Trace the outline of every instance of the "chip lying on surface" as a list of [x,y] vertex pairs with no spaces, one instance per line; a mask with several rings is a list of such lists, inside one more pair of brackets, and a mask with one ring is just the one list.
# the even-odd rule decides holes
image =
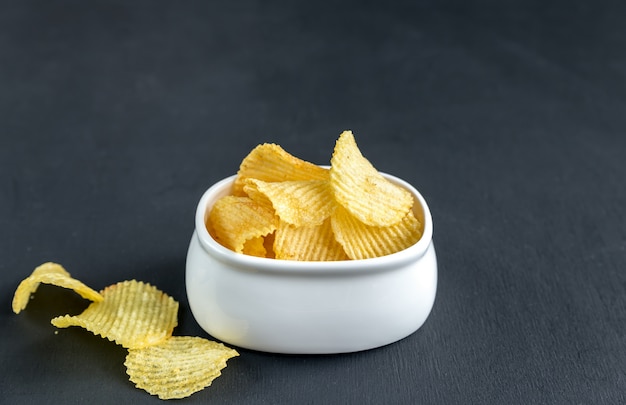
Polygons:
[[221,375],[221,371],[226,365],[226,360],[239,355],[236,351],[227,347],[222,344],[197,337],[175,336],[159,344],[139,349],[130,349],[125,362],[130,379],[138,387],[162,399],[174,399],[186,397],[210,385],[214,379]]
[[138,387],[162,399],[184,398],[210,385],[226,366],[227,360],[238,355],[236,351],[221,344],[198,337],[188,337],[172,336],[172,332],[177,323],[178,302],[154,286],[134,280],[124,281],[107,287],[99,293],[73,278],[61,265],[54,263],[45,263],[35,269],[32,274],[20,283],[14,295],[13,309],[16,314],[26,307],[31,295],[41,282],[72,289],[85,298],[93,301],[81,314],[74,316],[66,315],[53,318],[51,323],[60,328],[79,326],[129,349],[125,363],[130,380]]
[[99,293],[77,280],[71,277],[69,273],[60,265],[56,263],[48,262],[39,266],[25,279],[20,283],[14,295],[12,306],[13,311],[17,314],[25,309],[32,294],[35,293],[41,283],[54,285],[60,287],[71,289],[84,298],[95,302],[99,302],[103,300],[103,296]]
[[[275,144],[263,144],[256,147],[242,162],[233,185],[232,195],[223,197],[213,205],[206,220],[207,230],[217,242],[238,253],[278,259],[305,261],[326,261],[367,259],[391,254],[410,247],[420,239],[423,231],[423,218],[415,216],[413,212],[414,199],[410,192],[386,179],[361,153],[351,131],[344,131],[337,140],[330,162],[330,170],[294,157]],[[237,208],[240,203],[238,199],[249,199],[256,203],[255,210],[263,208],[261,217],[268,225],[262,226],[243,208]],[[255,248],[245,249],[249,245]]]
[[102,291],[103,300],[99,302],[94,302],[80,314],[75,316],[65,315],[52,319],[50,323],[59,328],[64,328],[72,326],[79,326],[110,340],[126,348],[139,348],[161,343],[172,335],[172,331],[177,324],[178,302],[156,288],[148,284],[134,280],[121,282],[107,287]]

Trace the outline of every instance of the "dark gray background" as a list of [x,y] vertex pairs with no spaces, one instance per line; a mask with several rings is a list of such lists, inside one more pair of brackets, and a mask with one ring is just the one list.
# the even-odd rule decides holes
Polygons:
[[238,2],[19,1],[0,4],[0,403],[158,403],[157,399],[133,387],[124,372],[124,350],[77,327],[56,331],[48,322],[53,316],[80,311],[87,303],[69,291],[43,285],[24,313],[15,316],[9,307],[16,285],[43,261],[59,261],[75,276],[96,289],[131,277],[155,284],[181,302],[177,335],[205,335],[192,318],[185,295],[184,266],[196,203],[208,185],[236,171],[239,161],[259,142],[277,142],[294,155],[326,165],[338,134],[352,128],[364,154],[380,169],[410,181],[423,193],[433,212],[440,270],[438,295],[431,316],[421,330],[396,344],[362,353],[326,356],[282,356],[242,350],[212,386],[180,403],[259,404],[337,404],[620,403],[626,397],[626,163],[626,8],[597,2],[488,2],[440,1],[369,2],[251,1]]

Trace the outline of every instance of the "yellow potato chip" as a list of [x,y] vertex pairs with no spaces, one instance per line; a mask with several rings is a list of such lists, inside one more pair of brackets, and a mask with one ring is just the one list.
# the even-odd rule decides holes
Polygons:
[[247,240],[244,244],[243,248],[242,253],[247,255],[261,257],[265,257],[267,253],[265,246],[264,237],[255,237]]
[[353,215],[365,224],[375,226],[388,226],[400,222],[407,214],[413,204],[412,195],[407,190],[392,183],[383,177],[361,153],[351,131],[344,131],[337,140],[334,152],[331,159],[330,180],[335,199]]
[[233,195],[242,195],[246,179],[251,178],[269,182],[300,180],[321,180],[328,179],[329,173],[328,169],[323,168],[314,164],[295,157],[287,152],[280,145],[266,143],[257,146],[241,162],[237,177],[233,186]]
[[[84,297],[95,301],[79,316],[66,315],[52,319],[52,323],[58,327],[81,326],[95,334],[113,341],[129,349],[125,363],[130,380],[138,387],[162,399],[184,398],[210,385],[214,379],[220,376],[227,360],[238,355],[236,351],[221,344],[197,337],[172,337],[172,332],[177,323],[178,302],[151,285],[134,280],[122,282],[105,288],[101,294],[72,278],[62,266],[55,263],[45,263],[35,269],[32,274],[19,285],[13,301],[13,309],[17,313],[26,306],[29,297],[37,288],[40,283],[47,283],[75,290]],[[267,242],[262,238],[257,238],[249,244],[263,248]]]
[[134,280],[121,282],[107,287],[102,291],[103,301],[91,303],[81,314],[74,316],[67,315],[54,318],[50,323],[59,328],[64,328],[72,326],[80,326],[95,334],[106,338],[126,348],[138,348],[157,344],[170,337],[174,328],[177,324],[178,302],[152,285]]
[[266,209],[270,211],[274,211],[274,208],[269,198],[263,193],[259,191],[257,183],[258,180],[249,178],[245,180],[244,184],[243,189],[244,194],[260,205]]
[[31,294],[35,293],[41,283],[53,285],[73,290],[84,298],[96,302],[104,300],[102,295],[79,281],[71,277],[69,273],[60,265],[56,263],[48,262],[37,267],[30,276],[23,280],[18,286],[13,297],[12,306],[13,311],[17,314],[27,307]]
[[273,182],[266,182],[254,179],[250,182],[255,184],[258,191],[267,197],[271,203],[276,213],[281,220],[298,227],[303,226],[313,226],[320,225],[324,220],[330,216],[335,207],[335,203],[328,180],[308,180]]
[[348,258],[342,246],[336,241],[332,230],[330,218],[327,218],[320,226],[300,227],[296,227],[283,221],[280,222],[275,234],[274,249],[276,259],[304,261],[330,261],[347,260]]
[[174,399],[185,398],[210,385],[214,379],[221,375],[221,370],[227,366],[227,360],[238,355],[236,351],[216,342],[197,337],[176,336],[168,339],[162,343],[141,349],[130,349],[124,363],[131,381],[139,388],[143,389],[152,395],[156,395],[161,399]]
[[207,228],[215,240],[224,246],[238,253],[242,253],[246,242],[251,239],[264,236],[272,232],[276,229],[277,220],[273,211],[245,196],[225,196],[218,200],[212,208],[207,220]]
[[209,232],[218,242],[234,251],[255,256],[292,260],[338,260],[367,258],[390,254],[414,244],[421,237],[424,213],[414,206],[414,198],[409,191],[388,180],[362,155],[351,131],[345,131],[338,137],[328,170],[294,157],[275,144],[261,144],[249,153],[242,162],[232,190],[233,194],[218,201],[210,214],[206,224]]
[[381,227],[366,225],[344,208],[339,205],[331,217],[332,229],[337,240],[343,247],[348,256],[352,259],[364,259],[383,256],[397,252],[412,246],[422,237],[422,224],[414,215],[412,210],[397,224],[386,227]]

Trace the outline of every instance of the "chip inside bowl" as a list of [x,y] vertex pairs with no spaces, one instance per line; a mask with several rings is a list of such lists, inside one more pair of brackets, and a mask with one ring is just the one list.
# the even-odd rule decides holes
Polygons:
[[398,252],[417,242],[421,237],[423,221],[413,215],[414,198],[410,192],[385,178],[361,153],[351,131],[344,131],[337,140],[330,162],[330,168],[321,167],[294,157],[275,144],[260,144],[244,158],[234,182],[232,194],[219,199],[211,209],[205,226],[216,241],[236,252],[255,256],[298,261],[326,261],[373,258]]
[[393,225],[384,227],[368,225],[360,221],[345,208],[339,206],[331,218],[332,229],[337,240],[351,259],[357,260],[383,256],[406,249],[416,243],[420,238],[422,233],[420,221],[415,217],[411,211],[399,222]]
[[272,232],[276,229],[277,221],[274,212],[264,205],[258,203],[246,196],[226,196],[215,203],[207,220],[207,224],[209,231],[218,242],[232,250],[239,253],[243,253],[244,247],[247,241],[264,236]]
[[338,204],[342,206],[360,221],[367,225],[376,226],[388,226],[400,222],[406,215],[413,205],[413,198],[410,192],[384,178],[362,154],[358,148],[352,132],[344,131],[337,141],[331,161],[330,180],[334,196]]
[[275,233],[274,249],[275,257],[278,259],[302,261],[332,261],[347,260],[348,258],[341,244],[337,242],[331,226],[330,217],[319,225],[303,227],[298,227],[281,221]]
[[255,179],[251,179],[259,193],[263,194],[271,204],[276,214],[283,221],[297,227],[307,227],[320,225],[324,220],[328,218],[333,211],[335,207],[329,182],[326,180],[308,180],[273,182],[267,182]]
[[328,169],[323,168],[311,163],[298,158],[290,154],[277,144],[266,143],[257,146],[247,155],[241,163],[238,174],[233,186],[233,195],[242,195],[243,190],[246,180],[250,178],[270,182],[300,180],[323,180],[328,178],[329,174]]

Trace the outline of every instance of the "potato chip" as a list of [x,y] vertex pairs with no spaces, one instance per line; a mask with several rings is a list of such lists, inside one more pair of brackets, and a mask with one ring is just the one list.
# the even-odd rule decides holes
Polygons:
[[264,237],[255,237],[246,241],[242,250],[242,253],[247,255],[261,257],[265,257],[267,253],[265,246]]
[[330,218],[327,218],[320,226],[298,227],[289,224],[283,221],[280,222],[275,234],[274,249],[276,259],[307,261],[330,261],[347,260],[348,258],[343,248],[335,239],[331,225]]
[[[184,398],[210,385],[214,379],[220,376],[227,360],[238,355],[236,351],[221,344],[197,337],[172,337],[172,332],[177,323],[178,302],[151,285],[133,280],[115,284],[104,289],[101,294],[72,278],[62,266],[55,263],[45,263],[35,269],[32,274],[19,285],[13,301],[13,309],[17,313],[25,307],[30,296],[42,282],[72,289],[84,297],[95,301],[79,316],[66,315],[52,319],[52,324],[58,327],[81,326],[95,334],[113,341],[129,349],[125,363],[130,380],[138,387],[162,399]],[[253,249],[260,245],[264,251],[265,238],[257,238],[249,242]]]
[[373,226],[388,226],[400,222],[407,214],[413,204],[413,199],[411,193],[385,179],[360,152],[351,131],[344,131],[337,140],[334,152],[331,159],[330,180],[335,199],[353,215],[365,224]]
[[340,205],[331,216],[332,229],[337,240],[343,247],[348,256],[352,259],[364,259],[388,255],[410,247],[420,239],[422,234],[422,224],[414,215],[412,210],[397,224],[386,227],[381,227],[366,225]]
[[130,349],[124,363],[131,381],[139,388],[143,389],[152,395],[156,395],[161,399],[174,399],[185,398],[210,385],[214,379],[221,375],[221,370],[227,366],[227,360],[238,355],[237,351],[226,347],[222,344],[198,337],[176,336],[168,339],[162,343],[141,349]]
[[273,182],[265,182],[260,180],[252,179],[251,183],[255,184],[258,191],[267,197],[271,203],[276,213],[281,220],[298,227],[303,226],[313,226],[320,225],[324,220],[330,216],[335,207],[335,203],[328,180],[308,180]]
[[270,199],[262,192],[258,188],[257,183],[259,180],[249,178],[245,180],[245,183],[243,189],[244,194],[263,207],[270,211],[274,211],[274,208]]
[[[351,131],[344,131],[338,138],[330,162],[330,170],[294,157],[275,144],[261,144],[249,153],[242,162],[234,183],[232,196],[223,198],[216,203],[207,220],[207,230],[218,242],[234,251],[255,256],[304,261],[360,259],[386,255],[403,249],[418,241],[423,230],[423,213],[415,203],[413,196],[408,190],[388,180],[362,155]],[[262,207],[267,218],[264,225],[262,217],[254,213]],[[251,201],[257,204],[254,209],[244,206]]]
[[281,146],[274,144],[266,143],[257,146],[241,162],[237,177],[233,186],[233,195],[242,195],[246,179],[251,178],[269,182],[300,180],[324,180],[329,178],[329,170],[298,158],[288,153]]
[[104,300],[102,295],[74,278],[60,265],[56,263],[48,262],[39,266],[32,272],[30,276],[23,280],[16,289],[12,303],[12,309],[17,314],[25,309],[32,294],[35,293],[41,283],[53,285],[73,290],[84,298],[96,302]]
[[67,315],[54,318],[50,323],[59,328],[64,328],[72,326],[80,326],[95,334],[106,338],[126,348],[139,348],[157,344],[170,337],[174,328],[177,324],[178,302],[152,285],[134,280],[121,282],[107,287],[102,291],[103,300],[89,305],[81,314],[74,316]]
[[245,196],[225,196],[218,200],[214,205],[208,217],[207,223],[207,227],[216,241],[235,252],[242,253],[246,241],[255,238],[264,236],[272,232],[276,229],[277,221],[275,214],[270,210],[262,205]]

